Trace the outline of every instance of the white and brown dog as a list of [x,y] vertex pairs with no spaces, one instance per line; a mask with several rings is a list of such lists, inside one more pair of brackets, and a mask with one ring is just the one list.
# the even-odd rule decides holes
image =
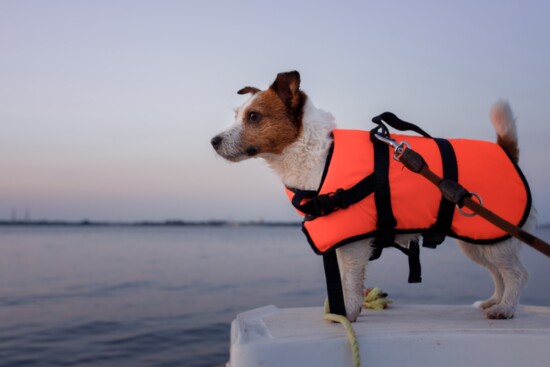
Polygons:
[[[315,107],[304,92],[300,90],[300,76],[297,71],[279,74],[271,86],[263,91],[253,87],[244,87],[238,94],[251,94],[251,98],[236,110],[235,122],[226,130],[213,138],[211,143],[217,153],[226,159],[235,162],[254,157],[262,157],[287,186],[305,190],[318,190],[328,153],[332,143],[331,131],[337,127],[331,114]],[[459,245],[465,255],[488,270],[493,279],[495,287],[494,294],[486,300],[476,302],[477,306],[483,310],[488,318],[512,318],[516,309],[521,291],[528,279],[528,272],[521,262],[518,254],[521,244],[517,239],[511,238],[490,246],[479,246],[458,240]],[[355,321],[361,310],[366,267],[372,250],[373,239],[364,239],[336,249],[342,282],[346,313],[349,321]],[[516,163],[519,155],[517,134],[513,115],[508,103],[500,102],[492,106],[491,119],[497,134],[497,142]],[[408,234],[396,236],[396,242],[404,246],[421,234],[412,235]],[[524,227],[532,227],[535,221],[532,214]]]

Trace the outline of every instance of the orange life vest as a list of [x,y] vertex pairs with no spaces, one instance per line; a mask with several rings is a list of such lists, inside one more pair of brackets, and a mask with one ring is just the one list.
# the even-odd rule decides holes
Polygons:
[[[455,205],[443,198],[439,190],[425,178],[408,170],[399,162],[392,158],[393,152],[385,143],[376,148],[368,131],[338,129],[333,131],[333,146],[326,162],[325,170],[319,189],[315,192],[287,188],[287,196],[304,217],[302,229],[315,252],[321,254],[350,242],[369,237],[388,238],[400,233],[422,233],[426,244],[434,234],[440,234],[439,243],[446,235],[478,244],[490,244],[510,237],[506,233],[479,216],[468,217],[458,213]],[[479,195],[484,206],[510,222],[519,226],[523,225],[530,211],[531,199],[528,185],[522,173],[499,145],[490,142],[461,139],[435,139],[422,137],[390,134],[397,142],[405,141],[424,158],[431,170],[439,176],[452,175],[466,189]],[[377,173],[375,169],[379,164],[376,160],[385,161],[387,172]]]

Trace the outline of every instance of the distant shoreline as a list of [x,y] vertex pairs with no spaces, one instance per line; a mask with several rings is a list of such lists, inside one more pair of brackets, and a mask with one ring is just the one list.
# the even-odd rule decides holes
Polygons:
[[[301,226],[302,222],[290,221],[238,221],[216,220],[194,221],[175,220],[155,221],[146,220],[142,221],[108,221],[86,220],[75,221],[61,220],[0,220],[0,227],[15,226],[97,226],[106,227],[110,226],[145,227],[178,227],[191,226],[195,227],[199,226],[206,227],[238,227],[242,226],[269,227],[296,227]],[[550,229],[550,222],[537,225],[536,229]]]
[[219,220],[197,221],[170,220],[160,221],[106,221],[84,220],[77,221],[55,220],[36,220],[14,221],[0,220],[0,226],[119,226],[138,227],[142,226],[157,227],[201,226],[214,227],[227,227],[250,226],[275,227],[301,226],[301,222],[269,221],[231,221]]

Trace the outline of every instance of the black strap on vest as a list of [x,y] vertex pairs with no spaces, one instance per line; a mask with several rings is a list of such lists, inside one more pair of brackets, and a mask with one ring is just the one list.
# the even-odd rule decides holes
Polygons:
[[[439,208],[436,222],[430,229],[430,230],[422,235],[423,239],[422,246],[430,248],[435,248],[444,241],[445,237],[444,233],[449,231],[453,218],[455,205],[450,201],[442,197]],[[394,114],[390,112],[384,112],[371,120],[379,126],[371,130],[371,136],[375,133],[381,133],[386,136],[390,136],[387,127],[383,124],[385,123],[398,130],[403,131],[413,131],[427,138],[431,138],[431,136],[418,126],[400,119]],[[443,178],[458,182],[458,172],[456,156],[453,148],[448,140],[437,138],[433,138],[439,149],[442,160],[443,170]],[[371,258],[378,258],[381,254],[382,248],[376,250]]]
[[[317,191],[289,188],[294,194],[291,201],[293,206],[298,210],[307,215],[313,217],[318,217],[327,215],[339,209],[344,209],[360,201],[375,191],[375,180],[374,175],[369,175],[352,187],[348,189],[344,189],[340,188],[333,192],[327,194],[317,195]],[[303,199],[308,199],[310,200],[302,204]]]
[[408,251],[410,252],[407,254],[408,258],[409,268],[409,272],[408,283],[422,283],[421,272],[421,266],[419,254],[420,253],[420,249],[418,241],[410,241]]
[[390,244],[394,242],[394,229],[397,223],[392,211],[391,198],[389,183],[389,170],[390,158],[389,147],[385,144],[377,140],[371,136],[373,142],[374,152],[374,196],[377,215],[377,229],[375,243],[384,244]]
[[403,131],[413,131],[425,137],[431,137],[426,132],[414,124],[401,120],[394,114],[390,112],[385,112],[372,118],[372,121],[379,126],[371,130],[371,138],[374,148],[374,162],[375,188],[375,202],[377,213],[377,233],[375,242],[375,246],[371,255],[370,260],[378,259],[381,255],[384,247],[393,247],[394,241],[394,229],[397,223],[393,214],[391,203],[391,195],[389,185],[389,165],[390,155],[388,146],[374,137],[375,132],[389,137],[389,132],[385,123],[398,130]]
[[[456,205],[442,196],[439,207],[437,220],[427,233],[423,233],[423,247],[435,248],[445,240],[445,233],[448,233],[450,229]],[[456,156],[453,148],[451,144],[448,140],[436,138],[434,140],[438,146],[442,160],[443,172],[443,178],[456,182],[458,182],[458,168]]]
[[373,251],[369,260],[370,261],[377,259],[380,257],[384,248],[392,247],[400,251],[408,257],[409,273],[408,279],[408,283],[421,283],[422,279],[421,276],[420,247],[418,241],[414,240],[409,242],[409,247],[405,248],[398,244],[393,242],[389,243],[388,242],[382,243],[375,243],[373,247]]
[[346,316],[345,304],[344,299],[342,285],[337,258],[336,249],[323,254],[323,262],[324,266],[328,300],[330,313]]

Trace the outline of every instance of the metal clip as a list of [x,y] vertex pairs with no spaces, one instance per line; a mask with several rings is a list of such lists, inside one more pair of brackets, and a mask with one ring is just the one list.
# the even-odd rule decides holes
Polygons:
[[408,150],[410,148],[410,144],[408,142],[404,141],[403,141],[399,143],[395,140],[381,135],[377,133],[374,133],[374,136],[379,140],[387,144],[393,148],[394,149],[394,153],[393,158],[397,161],[399,161],[401,156],[405,150],[405,146]]

